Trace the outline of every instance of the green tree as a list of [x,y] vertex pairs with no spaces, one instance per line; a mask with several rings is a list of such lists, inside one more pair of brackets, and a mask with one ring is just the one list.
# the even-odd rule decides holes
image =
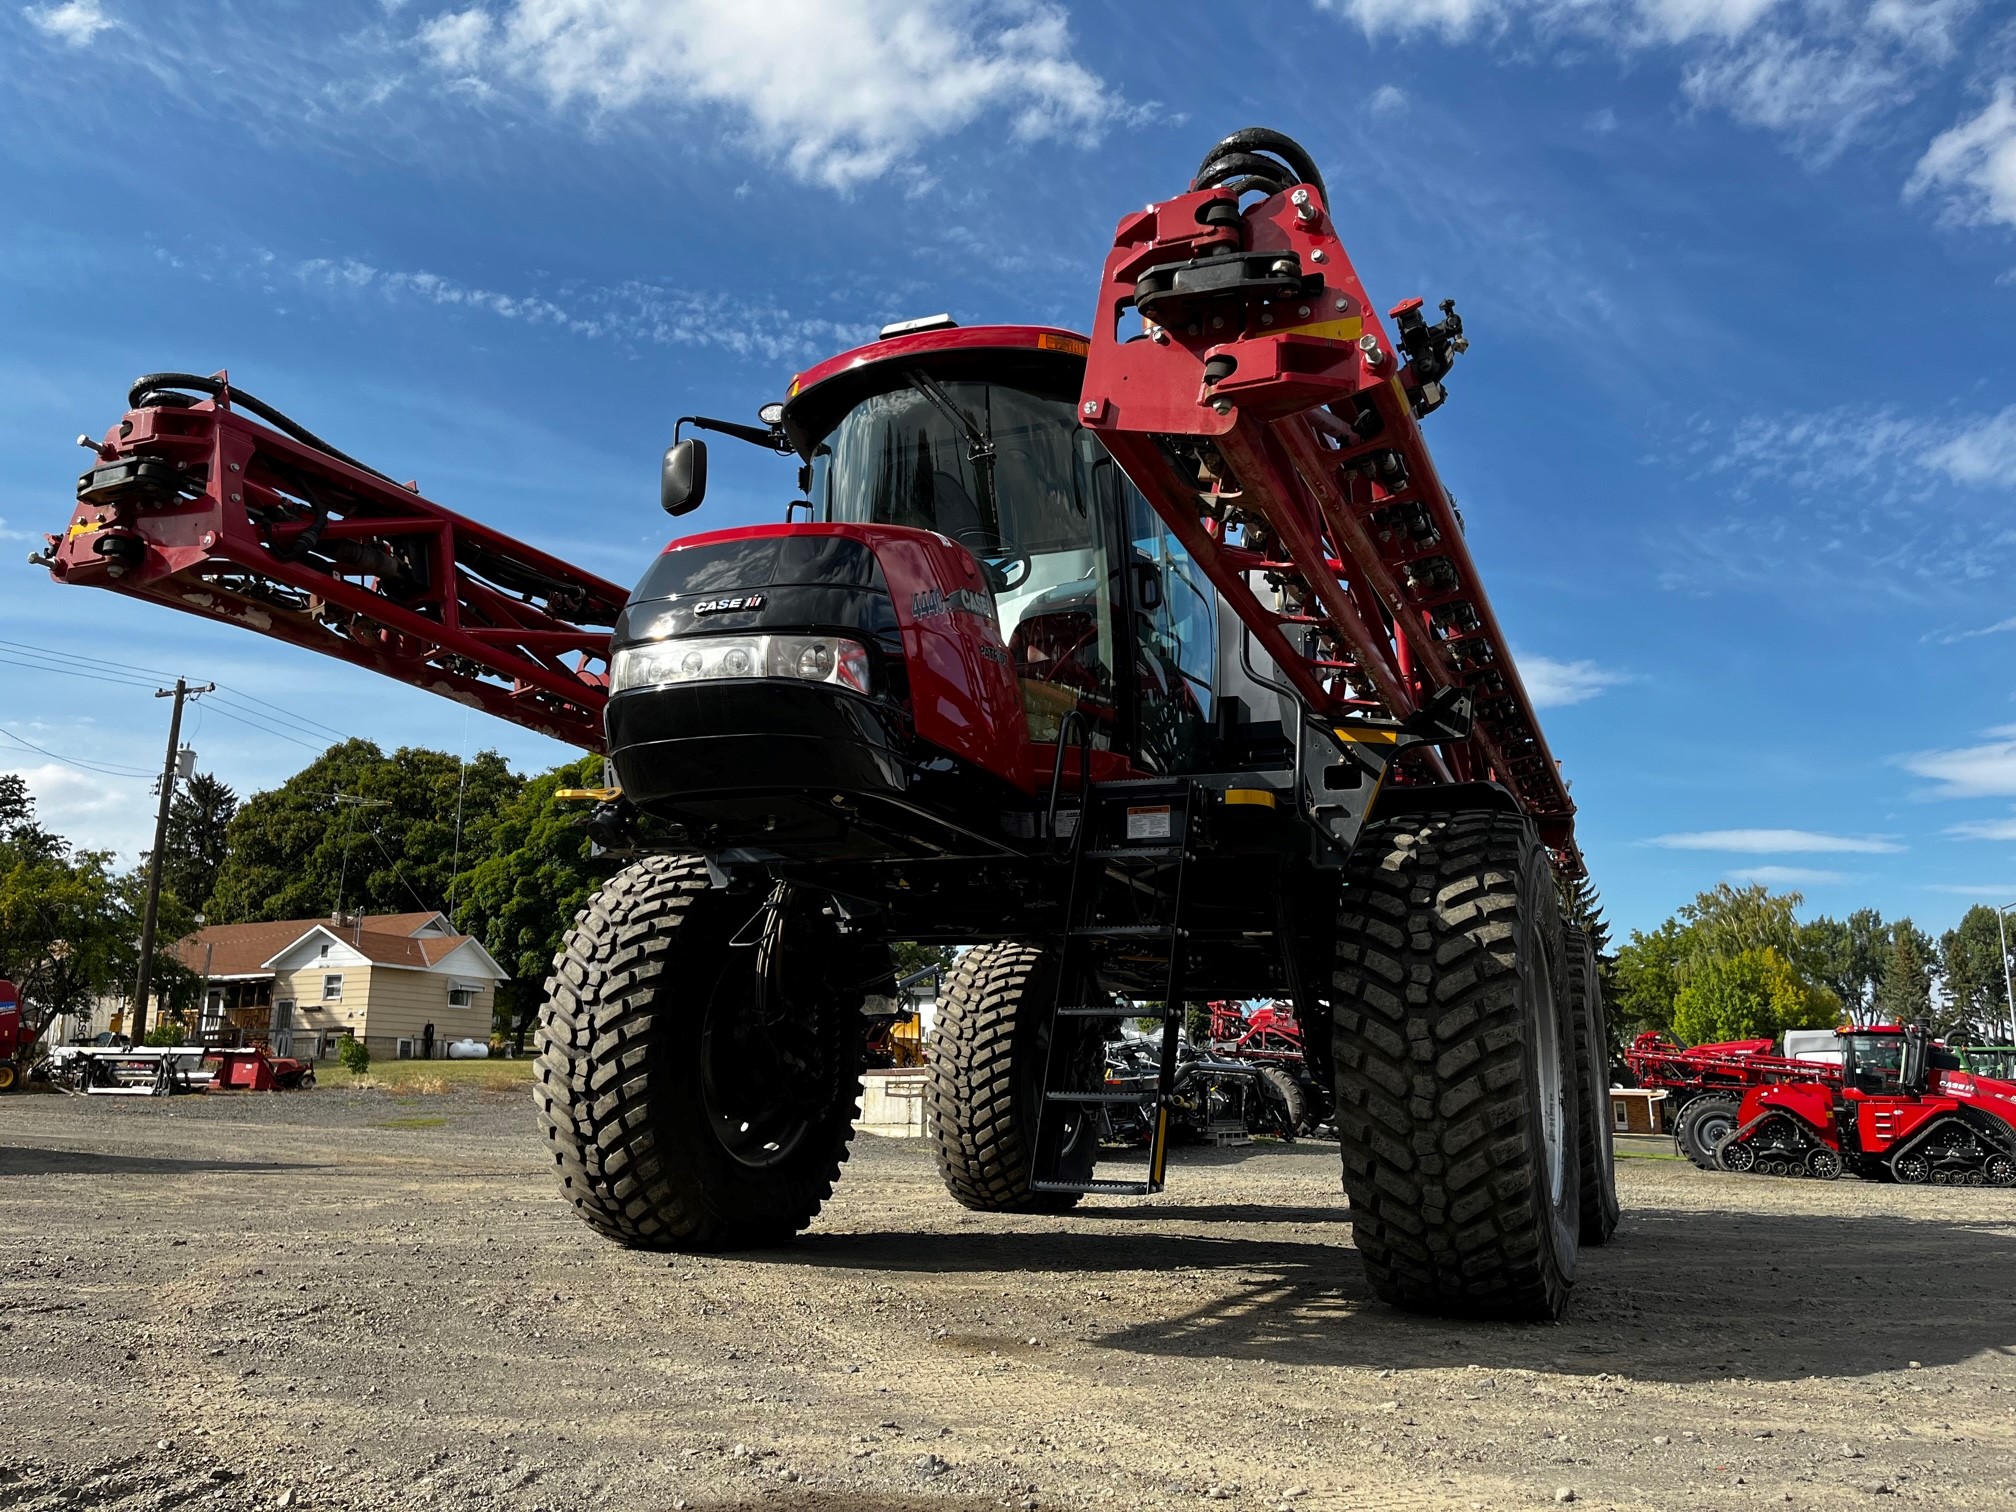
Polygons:
[[1802,927],[1800,938],[1802,963],[1820,981],[1837,994],[1849,1015],[1859,1021],[1867,1019],[1874,990],[1889,950],[1890,930],[1877,910],[1865,908],[1852,912],[1845,921],[1823,916]]
[[1693,971],[1753,950],[1774,949],[1787,963],[1800,963],[1800,927],[1795,913],[1803,898],[1796,892],[1773,894],[1761,884],[1737,888],[1724,881],[1680,908],[1677,916],[1687,925],[1688,943],[1679,972],[1683,980]]
[[1789,1029],[1829,1027],[1838,1021],[1842,1005],[1832,992],[1809,981],[1790,960],[1773,947],[1764,946],[1705,961],[1691,971],[1674,1002],[1673,1028],[1682,1039],[1695,1043],[1774,1037]]
[[1580,929],[1590,939],[1601,964],[1607,962],[1610,955],[1610,931],[1596,890],[1588,877],[1584,876],[1561,890],[1563,919],[1568,926]]
[[558,790],[598,785],[602,779],[602,757],[587,756],[530,779],[497,813],[485,835],[486,852],[456,880],[456,926],[478,937],[512,979],[498,991],[499,1024],[522,1030],[539,1003],[545,981],[566,931],[591,894],[621,863],[595,857],[582,823],[590,811],[587,804],[555,798]]
[[[40,1037],[54,1017],[87,1009],[96,997],[129,993],[136,975],[140,908],[145,878],[141,872],[115,873],[110,852],[74,851],[35,820],[32,796],[23,782],[0,779],[0,975],[15,981],[21,995],[24,1029],[31,1041]],[[170,959],[163,959],[155,977],[164,1007],[180,1003],[189,996],[190,978]],[[162,938],[171,940],[186,929],[190,918],[176,899],[164,897],[160,921]]]
[[1680,964],[1690,947],[1687,929],[1671,917],[1651,934],[1634,930],[1629,940],[1616,952],[1613,969],[1614,989],[1610,997],[1614,1021],[1619,1024],[1666,1030],[1672,1030],[1675,999],[1679,990]]
[[171,803],[163,859],[163,887],[194,911],[206,909],[227,853],[228,827],[240,804],[234,790],[210,773],[196,773],[178,789]]
[[1947,1001],[1934,1014],[1930,1027],[1940,1034],[1955,1035],[1964,1032],[1971,1038],[1994,1039],[2005,1033],[2009,1015],[2001,931],[1995,909],[1979,903],[1969,908],[1957,927],[1944,933],[1939,944],[1939,971]]
[[279,787],[246,800],[227,828],[227,850],[211,899],[215,922],[236,922],[313,917],[341,908],[357,912],[396,912],[446,908],[455,876],[471,858],[495,854],[494,828],[504,807],[519,795],[524,785],[496,752],[485,752],[465,764],[448,752],[403,747],[387,757],[370,741],[354,739],[332,747]]
[[1896,1023],[1925,1023],[1930,1013],[1930,994],[1935,948],[1931,939],[1908,918],[1897,921],[1891,928],[1890,946],[1872,1004],[1877,1015]]

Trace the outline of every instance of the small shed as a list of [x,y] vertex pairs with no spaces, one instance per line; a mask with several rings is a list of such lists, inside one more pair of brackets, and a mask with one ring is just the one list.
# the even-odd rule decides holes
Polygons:
[[1659,1134],[1668,1132],[1664,1106],[1668,1097],[1666,1089],[1630,1088],[1614,1087],[1610,1090],[1613,1131],[1618,1134]]

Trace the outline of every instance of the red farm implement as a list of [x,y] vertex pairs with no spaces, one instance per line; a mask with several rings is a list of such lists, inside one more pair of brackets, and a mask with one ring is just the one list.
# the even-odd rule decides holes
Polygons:
[[1928,1041],[1920,1029],[1893,1027],[1847,1030],[1841,1037],[1845,1060],[1836,1077],[1761,1083],[1745,1091],[1734,1127],[1715,1145],[1715,1164],[1722,1170],[1833,1179],[1845,1172],[1908,1184],[2016,1186],[2016,1085],[1963,1070],[1958,1057]]
[[[1603,1242],[1617,1219],[1608,1160],[1603,1014],[1584,938],[1561,925],[1556,884],[1583,872],[1569,796],[1421,431],[1466,340],[1452,306],[1433,324],[1412,299],[1379,316],[1338,237],[1322,175],[1297,143],[1256,129],[1220,141],[1185,191],[1119,223],[1085,336],[1049,327],[914,321],[798,374],[757,424],[683,419],[661,464],[660,505],[682,516],[704,497],[706,447],[686,423],[797,459],[802,495],[782,521],[674,539],[629,593],[450,511],[352,459],[222,379],[143,379],[80,481],[72,521],[41,558],[59,581],[104,588],[280,637],[606,753],[610,777],[586,822],[603,848],[628,860],[572,929],[542,1018],[541,1108],[568,1200],[604,1235],[647,1249],[769,1244],[807,1224],[830,1190],[850,1136],[866,1026],[895,1013],[893,943],[970,946],[946,976],[934,1026],[930,1121],[942,1176],[956,1200],[982,1211],[1044,1211],[1161,1189],[1185,1003],[1280,998],[1293,1003],[1309,1071],[1334,1094],[1357,1249],[1378,1294],[1408,1307],[1480,1317],[1555,1317],[1566,1302],[1580,1244]],[[1163,1022],[1148,1089],[1107,1090],[1103,1048],[1149,1002]],[[1128,1170],[1095,1174],[1106,1105],[1147,1101],[1149,1149]]]
[[1840,1068],[1836,1062],[1777,1054],[1778,1042],[1768,1039],[1722,1042],[1686,1047],[1662,1032],[1639,1033],[1623,1057],[1639,1086],[1668,1092],[1668,1116],[1677,1149],[1701,1169],[1716,1169],[1715,1147],[1734,1127],[1745,1094],[1753,1087],[1787,1084],[1823,1084],[1840,1081]]

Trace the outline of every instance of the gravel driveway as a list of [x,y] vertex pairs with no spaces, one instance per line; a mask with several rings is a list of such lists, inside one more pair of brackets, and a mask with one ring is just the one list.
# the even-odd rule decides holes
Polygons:
[[981,1218],[950,1203],[920,1143],[866,1139],[814,1231],[789,1248],[724,1258],[626,1253],[595,1237],[561,1205],[523,1094],[390,1095],[328,1089],[303,1094],[163,1099],[0,1098],[0,1394],[0,1507],[766,1508],[866,1512],[971,1506],[1383,1509],[1858,1507],[2016,1507],[2016,1193],[1711,1176],[1669,1159],[1621,1160],[1625,1226],[1611,1247],[1588,1253],[1566,1321],[1546,1327],[1446,1325],[1372,1303],[1351,1253],[1332,1144],[1186,1153],[1159,1200],[1091,1202],[1073,1218]]

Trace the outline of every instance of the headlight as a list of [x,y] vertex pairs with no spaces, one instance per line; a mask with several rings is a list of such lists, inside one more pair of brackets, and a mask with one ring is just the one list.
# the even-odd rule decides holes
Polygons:
[[674,637],[618,649],[611,660],[611,691],[711,680],[761,678],[787,679],[830,684],[866,694],[870,690],[869,655],[862,643],[834,636],[761,634]]

